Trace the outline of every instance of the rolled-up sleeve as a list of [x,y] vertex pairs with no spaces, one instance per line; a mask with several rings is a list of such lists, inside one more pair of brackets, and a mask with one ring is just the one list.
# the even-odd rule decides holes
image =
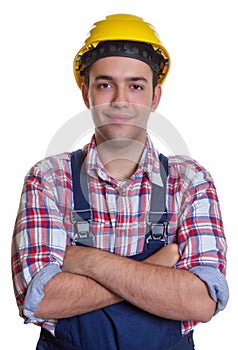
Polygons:
[[176,239],[179,245],[181,256],[181,260],[177,263],[176,268],[186,269],[193,273],[206,283],[210,295],[217,304],[216,313],[224,309],[228,301],[229,291],[226,279],[226,260],[227,246],[219,203],[216,189],[210,173],[195,161],[181,158],[177,158],[177,161],[172,168],[172,175],[177,182],[177,186],[172,187],[180,190],[175,195],[177,207],[174,207],[174,214],[176,222]]
[[20,311],[20,315],[24,317],[26,322],[36,322],[33,315],[37,307],[43,296],[43,287],[51,278],[61,271],[66,247],[69,239],[71,227],[70,221],[71,195],[71,177],[68,167],[68,159],[67,154],[57,157],[48,158],[38,163],[30,170],[25,179],[18,212],[16,220],[12,242],[12,269],[14,289],[18,306]]
[[220,311],[221,311],[226,307],[229,297],[229,291],[227,282],[225,277],[219,270],[209,266],[198,266],[190,269],[189,271],[196,275],[204,282],[205,282],[208,288],[209,293],[212,298],[216,303],[216,309],[215,314],[216,314]]
[[38,318],[35,317],[34,314],[39,304],[43,298],[44,296],[44,287],[50,279],[51,279],[56,275],[61,272],[61,270],[59,266],[55,264],[50,264],[41,270],[33,279],[30,283],[28,287],[23,308],[23,314],[26,318],[27,319],[26,323],[44,323],[45,320]]

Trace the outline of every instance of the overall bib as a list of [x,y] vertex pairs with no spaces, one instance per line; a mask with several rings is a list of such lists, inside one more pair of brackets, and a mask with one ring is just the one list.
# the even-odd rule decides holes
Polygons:
[[[182,338],[181,331],[181,322],[162,318],[149,313],[125,301],[114,305],[98,310],[81,315],[58,320],[55,332],[55,337],[45,330],[42,329],[36,350],[194,350],[194,346],[192,332]],[[127,258],[141,261],[148,257],[163,247],[165,243],[165,239],[161,234],[161,225],[155,225],[156,230],[154,235],[147,231],[143,252]],[[154,206],[153,201],[158,203],[158,193],[152,192],[152,201],[151,208]],[[90,237],[86,238],[76,244],[80,245],[84,242],[89,245]],[[83,216],[83,225],[85,225],[86,216]],[[82,199],[82,192],[76,196]],[[83,211],[85,215],[85,208],[87,200],[85,201]],[[152,218],[157,212],[151,211]],[[160,222],[165,220],[160,214]]]

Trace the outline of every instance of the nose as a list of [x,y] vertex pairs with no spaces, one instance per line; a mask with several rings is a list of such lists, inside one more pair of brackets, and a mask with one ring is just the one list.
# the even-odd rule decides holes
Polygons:
[[115,108],[122,108],[127,107],[129,102],[128,97],[126,90],[124,86],[117,86],[115,90],[114,94],[111,101],[111,105]]

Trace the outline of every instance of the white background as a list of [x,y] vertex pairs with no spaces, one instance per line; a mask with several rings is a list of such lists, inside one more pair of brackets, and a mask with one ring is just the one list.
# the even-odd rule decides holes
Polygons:
[[201,163],[212,173],[218,192],[229,246],[228,261],[228,280],[230,287],[230,300],[226,310],[215,317],[210,323],[197,326],[195,336],[197,350],[226,349],[236,347],[235,317],[237,313],[237,258],[238,243],[236,230],[237,210],[237,164],[235,156],[237,149],[237,86],[238,74],[237,31],[238,33],[236,2],[231,0],[202,0],[198,1],[184,0],[148,0],[144,1],[132,0],[109,1],[49,0],[36,1],[28,0],[9,0],[1,3],[0,14],[1,52],[0,56],[1,112],[1,230],[0,260],[1,272],[1,341],[9,341],[7,348],[15,349],[34,350],[39,331],[38,327],[31,325],[24,325],[18,314],[12,288],[10,265],[10,246],[13,227],[24,177],[29,168],[37,161],[44,157],[49,143],[57,130],[68,120],[84,110],[80,93],[74,81],[72,70],[72,62],[75,54],[82,44],[93,23],[109,14],[121,12],[130,13],[141,16],[156,27],[162,41],[170,53],[172,61],[170,73],[163,87],[163,95],[158,111],[177,128],[188,146],[191,155]]

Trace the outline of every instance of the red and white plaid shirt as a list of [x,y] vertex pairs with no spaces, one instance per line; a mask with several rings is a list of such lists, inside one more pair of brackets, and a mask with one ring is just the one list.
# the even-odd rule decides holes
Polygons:
[[[45,328],[54,333],[56,320],[44,320],[34,319],[33,314],[43,295],[43,286],[54,274],[59,272],[62,265],[66,246],[70,246],[74,231],[70,218],[70,214],[73,207],[73,196],[70,153],[65,153],[44,159],[35,165],[26,176],[23,189],[13,237],[12,252],[12,267],[15,292],[17,301],[20,311],[26,322],[33,322]],[[175,156],[169,158],[169,175],[167,183],[167,204],[169,219],[169,243],[178,242],[181,254],[181,258],[175,267],[191,271],[207,283],[211,295],[217,302],[217,312],[225,307],[228,299],[228,289],[225,278],[226,260],[226,243],[216,190],[210,175],[206,170],[195,161],[185,157]],[[149,136],[140,165],[134,175],[124,184],[110,177],[105,170],[98,157],[94,136],[89,144],[86,160],[86,167],[89,178],[89,189],[93,211],[93,221],[90,227],[95,237],[95,246],[123,256],[129,256],[139,253],[143,250],[146,227],[146,218],[150,205],[151,183],[162,185],[160,174],[159,154],[154,148]],[[196,323],[192,321],[182,321],[182,334],[188,333]]]

